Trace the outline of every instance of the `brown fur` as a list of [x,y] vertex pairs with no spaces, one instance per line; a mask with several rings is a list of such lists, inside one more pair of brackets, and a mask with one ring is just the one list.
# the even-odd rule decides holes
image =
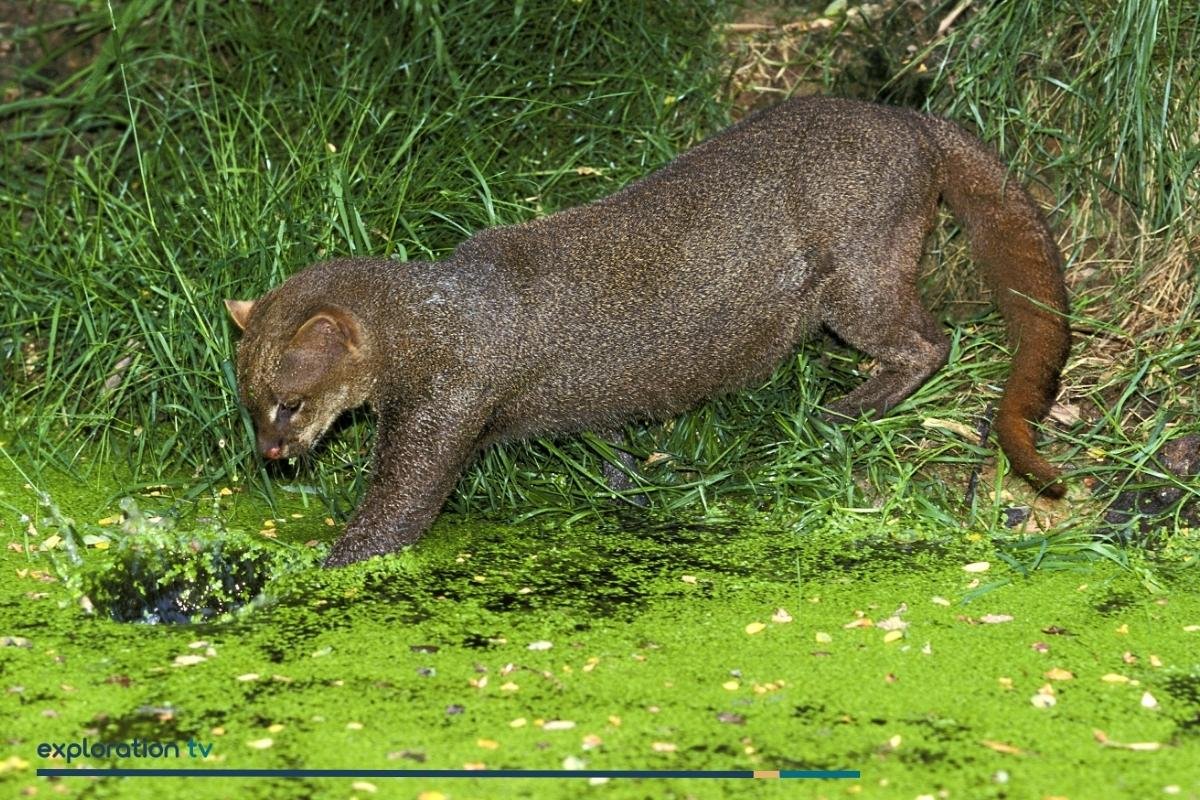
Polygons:
[[313,264],[255,302],[230,301],[230,313],[245,332],[238,354],[239,381],[265,455],[282,458],[312,445],[339,413],[366,401],[379,421],[372,486],[327,563],[340,566],[414,542],[431,524],[464,465],[478,449],[498,440],[618,426],[631,418],[667,418],[712,396],[761,380],[807,336],[823,325],[879,362],[878,372],[829,408],[836,415],[882,414],[906,398],[946,361],[949,340],[920,302],[916,285],[918,262],[941,195],[964,224],[1006,321],[1016,351],[996,423],[1000,443],[1016,470],[1049,496],[1062,496],[1057,471],[1035,452],[1032,427],[1050,406],[1068,349],[1067,302],[1055,240],[1033,201],[982,143],[950,122],[905,110],[844,100],[803,97],[751,116],[610,197],[527,223],[484,230],[462,243],[448,260],[434,263],[355,259]]

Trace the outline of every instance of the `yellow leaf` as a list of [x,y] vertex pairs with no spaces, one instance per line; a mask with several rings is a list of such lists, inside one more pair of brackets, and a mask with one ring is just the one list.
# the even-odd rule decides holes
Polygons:
[[981,744],[997,752],[1014,755],[1019,755],[1023,752],[1020,748],[1013,745],[998,741],[990,740],[983,740]]
[[750,635],[756,634],[762,631],[766,628],[766,625],[760,622],[753,622],[745,625],[745,632]]
[[957,421],[929,417],[922,420],[922,427],[942,429],[953,433],[965,439],[976,442],[979,438],[979,433],[969,426]]
[[14,755],[0,761],[0,774],[27,769],[29,765],[27,761],[15,755]]

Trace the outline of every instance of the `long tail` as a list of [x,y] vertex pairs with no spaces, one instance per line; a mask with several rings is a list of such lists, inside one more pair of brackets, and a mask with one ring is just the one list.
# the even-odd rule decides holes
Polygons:
[[941,194],[968,233],[975,262],[980,264],[1007,326],[1010,343],[1014,348],[1011,375],[1006,383],[994,426],[1001,446],[1014,469],[1044,494],[1058,499],[1066,493],[1058,471],[1037,453],[1032,425],[1044,417],[1057,393],[1059,378],[1070,348],[1067,295],[1062,274],[1062,258],[1047,223],[1026,190],[1006,173],[1004,166],[982,142],[952,123],[934,119],[933,130],[942,153]]

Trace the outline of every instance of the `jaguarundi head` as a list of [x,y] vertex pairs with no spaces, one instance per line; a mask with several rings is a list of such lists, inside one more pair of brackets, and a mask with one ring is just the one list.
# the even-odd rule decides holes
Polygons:
[[236,365],[240,399],[253,418],[259,452],[269,460],[295,456],[311,449],[341,413],[365,403],[372,383],[366,365],[369,347],[363,328],[353,314],[338,306],[323,304],[300,308],[284,303],[275,303],[270,293],[257,300],[224,300],[229,314],[243,334],[237,349]]

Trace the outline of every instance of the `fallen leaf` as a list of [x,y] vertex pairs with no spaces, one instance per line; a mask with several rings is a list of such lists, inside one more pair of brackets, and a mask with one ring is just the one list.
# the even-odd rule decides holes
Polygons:
[[981,743],[985,746],[997,752],[1014,755],[1019,755],[1023,752],[1020,748],[1013,745],[998,741],[990,740],[983,740]]
[[922,420],[922,427],[933,429],[941,429],[946,430],[955,434],[966,440],[974,442],[979,440],[980,436],[972,427],[957,421],[929,417]]
[[774,622],[782,624],[791,622],[793,618],[784,608],[778,608],[770,619]]
[[652,749],[656,752],[676,752],[677,748],[676,744],[668,742],[652,742]]
[[1079,407],[1073,404],[1055,403],[1048,412],[1048,416],[1056,422],[1068,427],[1080,422],[1082,418]]
[[980,617],[979,621],[986,624],[998,624],[1010,622],[1014,619],[1011,615],[1003,614],[987,614]]
[[988,571],[990,568],[990,563],[986,561],[982,561],[978,562],[973,562],[963,566],[963,570],[969,573],[982,573]]
[[753,622],[745,625],[745,632],[749,635],[753,635],[763,631],[766,627],[765,623],[757,622]]
[[1051,695],[1046,695],[1039,693],[1032,696],[1031,701],[1032,705],[1037,708],[1042,709],[1053,707],[1057,702],[1056,698]]
[[1129,750],[1146,752],[1159,750],[1163,745],[1158,742],[1145,742],[1123,743],[1110,739],[1104,731],[1099,729],[1093,729],[1093,736],[1095,740],[1103,746]]
[[1053,687],[1047,684],[1038,690],[1038,692],[1031,698],[1031,702],[1036,708],[1043,709],[1053,707],[1057,702],[1054,692]]
[[1075,676],[1071,671],[1056,667],[1047,671],[1044,675],[1047,679],[1060,681],[1073,680]]
[[18,756],[14,755],[0,761],[0,774],[19,771],[27,769],[30,763]]

